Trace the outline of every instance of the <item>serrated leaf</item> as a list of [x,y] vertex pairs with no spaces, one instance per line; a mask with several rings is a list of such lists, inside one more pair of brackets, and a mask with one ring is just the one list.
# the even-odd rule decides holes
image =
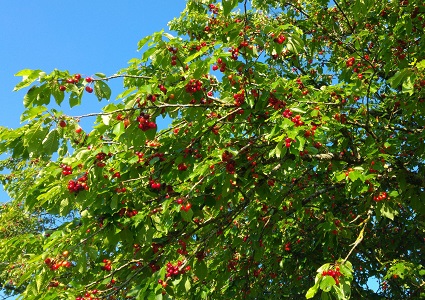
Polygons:
[[306,299],[310,299],[314,297],[317,292],[319,288],[319,285],[317,284],[316,283],[313,287],[309,288],[309,289],[306,294]]
[[197,51],[193,54],[189,56],[184,60],[184,64],[186,64],[198,57],[203,55],[209,48],[210,47],[205,46],[203,47],[198,51]]
[[412,71],[411,70],[406,68],[399,71],[392,77],[389,80],[390,83],[392,88],[397,88],[405,79],[411,75],[412,75]]
[[146,43],[150,40],[151,36],[147,36],[145,37],[138,42],[138,51],[140,51]]
[[207,277],[208,273],[208,268],[204,261],[200,260],[202,261],[197,261],[195,265],[194,272],[198,278],[202,280],[203,279]]
[[55,128],[49,132],[45,138],[42,143],[43,149],[45,150],[46,154],[50,155],[54,153],[58,150],[59,144],[59,133],[57,129]]
[[63,198],[60,204],[60,211],[61,215],[66,215],[68,214],[70,209],[69,204],[70,206],[69,200],[68,198],[64,198],[64,200]]
[[223,8],[223,12],[224,16],[227,16],[231,12],[233,8],[235,8],[238,3],[238,0],[223,0],[222,2]]
[[394,218],[397,214],[398,216],[398,211],[397,211],[388,205],[389,204],[383,203],[380,209],[380,211],[381,215],[392,220],[394,220]]
[[115,211],[118,205],[118,198],[115,194],[112,198],[112,200],[110,204],[111,209],[114,211]]
[[336,283],[333,277],[331,276],[324,276],[320,282],[320,289],[324,291],[325,292],[329,292]]
[[187,278],[184,284],[184,286],[187,293],[191,288],[191,284],[189,278]]
[[59,85],[57,84],[56,84],[52,86],[51,92],[54,98],[56,103],[59,105],[62,103],[65,97],[65,93],[59,89]]
[[304,114],[305,112],[305,111],[297,107],[293,107],[295,108],[291,108],[292,113],[293,112],[300,113]]
[[336,180],[339,182],[347,178],[346,177],[346,176],[344,172],[340,173],[336,175]]
[[[17,84],[14,88],[14,91],[17,91],[30,85],[40,77],[41,70],[32,70],[25,69],[27,70],[24,70],[15,74],[15,76],[22,76],[23,78],[21,82]],[[24,74],[25,75],[20,75],[20,74]]]
[[123,123],[124,122],[120,122],[118,123],[114,126],[113,133],[116,137],[117,138],[125,132],[125,127]]
[[101,118],[103,123],[107,126],[109,125],[111,118],[112,120],[112,115],[110,114],[106,114],[108,115],[102,115]]
[[40,115],[42,112],[47,111],[47,108],[44,106],[34,106],[36,107],[32,107],[24,111],[24,112],[21,116],[20,121],[23,122],[29,120],[31,120]]
[[81,104],[82,93],[79,93],[73,92],[70,94],[69,103],[69,104],[71,108],[75,106],[77,106]]
[[109,86],[105,83],[102,81],[96,81],[94,84],[94,92],[100,102],[103,99],[109,100],[111,95],[111,90]]
[[99,77],[100,78],[106,78],[106,75],[103,73],[98,73],[100,72],[96,73],[95,72],[95,76]]
[[181,210],[180,212],[183,219],[184,220],[187,222],[191,222],[193,214],[193,213],[192,209],[191,209],[187,211]]

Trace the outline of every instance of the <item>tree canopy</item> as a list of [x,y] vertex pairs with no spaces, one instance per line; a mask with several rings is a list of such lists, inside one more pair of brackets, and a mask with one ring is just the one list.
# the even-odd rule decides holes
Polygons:
[[[417,0],[287,1],[265,0],[188,0],[185,11],[169,23],[170,32],[156,32],[138,42],[140,55],[115,74],[79,75],[63,71],[22,70],[15,75],[23,77],[16,90],[26,89],[21,127],[0,130],[1,180],[12,200],[0,209],[0,286],[4,292],[28,299],[290,299],[309,298],[336,299],[417,299],[425,296],[425,219],[424,118],[425,84],[424,3]],[[104,106],[102,111],[75,116],[56,108],[83,106],[92,92]],[[123,88],[116,100],[111,99],[110,81],[123,81]],[[168,128],[157,128],[160,118],[170,119]],[[80,120],[92,119],[92,126],[84,128]]]

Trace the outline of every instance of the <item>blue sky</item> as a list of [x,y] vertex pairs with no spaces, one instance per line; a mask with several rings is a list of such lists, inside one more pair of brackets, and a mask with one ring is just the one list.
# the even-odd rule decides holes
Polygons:
[[[145,36],[162,29],[167,29],[167,22],[178,15],[184,9],[185,1],[166,0],[146,1],[72,1],[68,2],[41,0],[37,1],[0,1],[0,104],[2,108],[0,112],[0,125],[12,127],[19,126],[19,116],[23,109],[22,101],[25,91],[12,93],[13,86],[21,80],[17,77],[12,76],[21,69],[41,69],[49,73],[55,68],[85,75],[89,75],[99,72],[111,74],[124,67],[129,59],[141,55],[136,50],[138,41]],[[97,101],[94,95],[92,101]]]
[[[134,57],[138,57],[142,54],[137,51],[137,42],[144,37],[162,29],[168,30],[167,23],[182,12],[186,2],[182,0],[100,1],[101,0],[83,1],[75,0],[70,2],[41,0],[37,1],[0,1],[0,126],[11,127],[16,127],[20,125],[19,118],[24,109],[22,101],[26,91],[12,92],[13,88],[21,79],[13,75],[23,69],[40,69],[48,73],[55,69],[68,70],[72,73],[79,73],[83,76],[89,76],[99,72],[110,75],[127,66],[127,62]],[[93,93],[83,98],[83,106],[67,110],[65,100],[63,110],[72,115],[78,115],[82,112],[97,112],[105,103],[99,104]],[[113,98],[121,92],[122,82],[120,78],[111,83],[113,90]],[[4,193],[0,192],[0,201],[7,201],[9,197]]]

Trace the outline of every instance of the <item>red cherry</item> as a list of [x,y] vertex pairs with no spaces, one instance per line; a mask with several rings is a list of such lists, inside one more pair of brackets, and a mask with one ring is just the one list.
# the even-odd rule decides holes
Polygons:
[[91,93],[93,92],[93,88],[89,86],[86,86],[85,88],[86,92]]
[[75,129],[76,134],[77,133],[81,133],[82,132],[82,128],[80,127],[79,127]]
[[77,82],[81,79],[81,75],[80,74],[76,74],[74,77],[75,80],[77,80]]
[[60,85],[59,88],[59,90],[63,92],[66,91],[66,87],[64,85]]
[[64,120],[61,120],[59,124],[59,126],[63,128],[66,127],[67,124],[66,123]]
[[93,81],[93,78],[89,77],[86,77],[85,80],[88,84],[89,83]]

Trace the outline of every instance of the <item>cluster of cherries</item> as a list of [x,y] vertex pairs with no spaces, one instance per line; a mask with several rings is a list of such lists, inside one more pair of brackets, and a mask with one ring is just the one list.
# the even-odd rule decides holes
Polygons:
[[339,278],[342,274],[341,275],[340,270],[338,266],[334,269],[336,270],[331,269],[329,270],[325,270],[322,272],[322,276],[329,276],[333,277],[337,285],[339,284]]
[[181,255],[187,255],[188,253],[186,248],[187,246],[185,241],[182,240],[178,240],[180,241],[178,242],[181,248],[177,250],[177,253]]
[[237,47],[232,47],[228,50],[231,54],[231,58],[234,60],[237,60],[238,58],[239,52],[239,48]]
[[195,79],[191,79],[186,85],[185,87],[185,91],[190,94],[196,93],[197,91],[201,91],[202,89],[202,82],[199,80]]
[[346,64],[347,67],[351,67],[353,66],[355,62],[355,58],[353,57],[351,57],[347,59]]
[[72,173],[72,167],[68,165],[62,164],[60,166],[62,170],[62,174],[65,176],[73,174]]
[[209,4],[209,11],[213,13],[214,14],[218,14],[218,9],[219,11],[218,7],[217,7],[213,4]]
[[226,171],[230,174],[234,174],[235,172],[236,162],[232,159],[233,155],[230,152],[226,151],[222,153],[222,161],[226,163]]
[[87,182],[88,179],[87,174],[86,172],[85,174],[76,180],[70,180],[68,183],[67,187],[70,193],[77,193],[83,190],[88,190],[89,188],[89,187],[86,182]]
[[184,200],[182,198],[178,198],[176,201],[177,204],[181,205],[181,211],[185,211],[186,212],[190,210],[191,208],[191,203],[187,202],[189,203],[184,204]]
[[131,218],[137,215],[138,213],[138,211],[134,209],[125,208],[121,208],[119,212],[118,213],[119,216],[121,217],[125,215],[130,218]]
[[190,266],[186,266],[185,268],[180,269],[183,264],[183,262],[179,260],[176,265],[174,265],[170,262],[169,262],[166,264],[166,268],[167,266],[165,278],[175,277],[181,274],[185,274],[188,270],[189,272],[191,268]]
[[239,93],[237,93],[233,95],[234,100],[235,102],[234,101],[235,106],[239,107],[244,103],[245,97],[244,90],[243,90]]
[[301,116],[299,115],[295,115],[297,116],[292,117],[293,114],[291,110],[289,109],[285,109],[283,113],[282,112],[282,116],[289,119],[294,123],[296,127],[304,125],[304,123],[301,119]]
[[90,292],[86,292],[84,295],[84,297],[80,296],[76,297],[75,300],[84,300],[88,299],[95,300],[101,299],[97,297],[92,297],[97,294],[98,294],[98,290],[96,289],[95,289]]
[[285,42],[286,38],[283,34],[278,34],[280,35],[274,38],[274,42],[278,43],[279,44],[283,44]]
[[[79,83],[81,79],[81,75],[79,74],[74,75],[74,77],[70,78],[69,78],[65,80],[66,84],[77,84]],[[92,93],[93,92],[93,88],[91,86],[87,85],[85,88],[85,89],[88,93]],[[63,92],[67,89],[66,85],[63,85],[63,84],[59,86],[59,90]],[[93,80],[93,78],[89,77],[88,77],[84,80],[88,83],[91,83]]]
[[139,116],[138,115],[137,120],[139,123],[138,127],[143,131],[146,131],[152,129],[156,129],[157,127],[156,123],[151,121],[150,120],[150,115],[145,113],[141,112]]
[[183,171],[187,170],[188,167],[187,166],[185,163],[179,163],[177,167],[179,171]]
[[377,202],[379,202],[383,200],[387,199],[388,195],[387,192],[380,192],[379,195],[377,195],[373,196],[373,200]]
[[160,248],[163,248],[163,245],[153,242],[151,246],[152,246],[152,250],[155,254],[156,253],[158,252]]
[[109,272],[109,270],[110,272],[112,268],[111,265],[112,262],[108,259],[103,259],[103,261],[102,261],[104,265],[101,268],[101,269]]
[[223,61],[222,58],[218,58],[217,60],[217,64],[215,65],[213,65],[212,69],[215,71],[219,69],[220,69],[221,72],[225,72],[226,70],[226,65]]
[[177,58],[176,53],[178,52],[178,48],[173,47],[169,47],[168,49],[171,54],[172,54],[171,59],[171,65],[173,66],[177,65]]
[[[44,261],[45,264],[53,271],[57,270],[62,267],[68,268],[72,266],[71,262],[70,262],[66,260],[58,260],[51,258],[47,257]],[[64,258],[68,256],[68,251],[64,251],[62,255]]]
[[286,102],[278,99],[272,94],[271,94],[268,100],[269,106],[273,107],[276,111],[277,110],[281,108],[284,108],[286,106]]
[[107,164],[104,161],[110,156],[103,152],[98,152],[100,153],[96,154],[95,160],[96,158],[96,165],[99,167],[103,167]]
[[151,179],[149,183],[150,187],[154,190],[159,191],[161,188],[161,183],[156,181],[152,179]]

